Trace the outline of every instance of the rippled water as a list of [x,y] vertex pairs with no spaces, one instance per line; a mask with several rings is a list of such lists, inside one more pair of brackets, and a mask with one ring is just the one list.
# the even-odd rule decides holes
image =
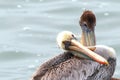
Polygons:
[[0,0],[0,80],[28,80],[35,70],[40,64],[62,52],[58,47],[56,44],[56,37],[59,32],[64,30],[68,30],[73,32],[78,35],[82,32],[81,31],[78,22],[79,21],[79,17],[85,9],[89,9],[93,11],[96,15],[97,19],[96,33],[97,39],[97,44],[102,44],[107,45],[112,47],[116,50],[117,56],[117,65],[114,77],[120,77],[120,48],[120,29],[119,25],[120,17],[120,8],[119,10],[120,5],[119,0],[110,0],[112,1],[104,0],[53,0]]

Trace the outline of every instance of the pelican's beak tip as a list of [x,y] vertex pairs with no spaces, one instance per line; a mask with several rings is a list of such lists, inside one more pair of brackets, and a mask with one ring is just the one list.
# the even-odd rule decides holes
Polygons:
[[106,60],[103,62],[99,64],[103,64],[109,66],[109,62]]
[[108,66],[109,66],[109,62],[107,61],[104,63]]

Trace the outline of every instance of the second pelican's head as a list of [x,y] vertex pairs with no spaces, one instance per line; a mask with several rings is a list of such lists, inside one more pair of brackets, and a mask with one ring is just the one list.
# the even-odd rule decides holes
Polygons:
[[84,56],[87,56],[92,59],[102,64],[108,64],[107,60],[105,59],[101,56],[88,49],[89,48],[85,47],[77,41],[75,36],[72,32],[66,31],[62,31],[64,32],[59,33],[57,37],[57,42],[59,47],[65,50],[72,52],[72,54],[76,56],[81,58],[81,56],[87,58]]
[[95,46],[96,45],[95,36],[94,30],[96,25],[96,18],[93,12],[88,10],[85,10],[81,16],[80,19],[79,23],[82,29],[82,33],[81,42],[84,46]]

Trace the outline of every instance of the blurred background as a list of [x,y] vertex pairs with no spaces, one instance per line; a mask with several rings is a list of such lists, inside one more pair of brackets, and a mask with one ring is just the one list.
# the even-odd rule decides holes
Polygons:
[[116,70],[113,76],[119,78],[120,76],[120,25],[119,27],[120,19],[120,0],[0,0],[0,80],[26,80],[30,79],[31,76],[38,66],[47,60],[63,52],[59,49],[56,43],[56,37],[58,33],[64,30],[68,30],[71,31],[77,35],[80,35],[81,31],[80,27],[79,26],[79,18],[83,11],[86,9],[92,10],[95,14],[97,18],[96,30],[97,44],[101,44],[113,47],[116,51],[117,55],[117,63]]

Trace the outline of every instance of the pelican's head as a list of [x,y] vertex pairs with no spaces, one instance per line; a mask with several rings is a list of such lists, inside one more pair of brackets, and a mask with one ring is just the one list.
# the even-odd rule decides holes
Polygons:
[[71,40],[77,39],[76,38],[75,36],[72,32],[68,31],[64,31],[60,33],[59,33],[57,37],[57,41],[58,45],[61,49],[68,50],[69,48],[70,43],[71,45]]
[[57,37],[57,42],[59,47],[65,50],[73,52],[72,53],[72,54],[78,57],[81,57],[80,53],[81,54],[87,56],[92,59],[102,64],[108,64],[107,60],[105,59],[101,56],[100,56],[97,54],[93,52],[86,47],[85,47],[77,41],[75,36],[72,32],[66,31],[62,31],[64,32],[59,33]]
[[95,35],[94,31],[96,24],[96,18],[93,12],[88,10],[85,10],[80,18],[80,19],[79,23],[82,29],[82,36],[81,43],[85,46],[95,46],[96,42],[95,39]]

